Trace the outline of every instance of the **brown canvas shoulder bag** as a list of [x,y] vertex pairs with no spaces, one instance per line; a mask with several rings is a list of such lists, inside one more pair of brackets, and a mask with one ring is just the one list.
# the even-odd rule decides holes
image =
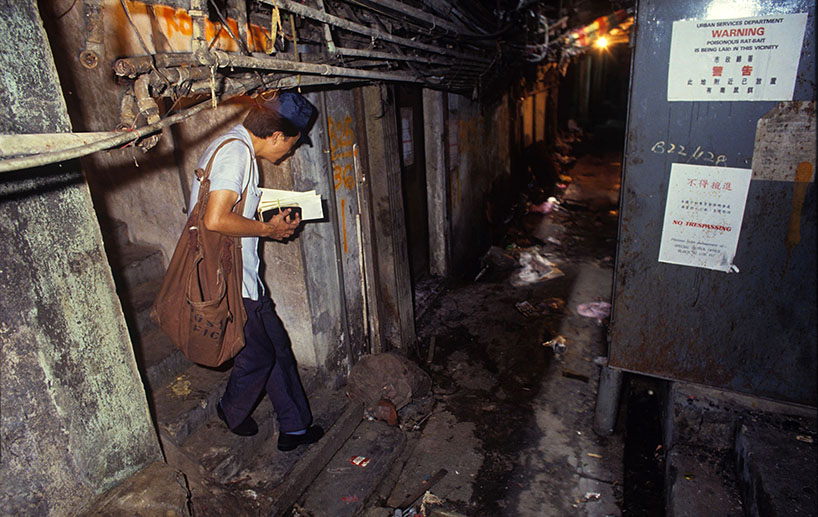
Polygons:
[[[244,329],[246,315],[242,299],[243,267],[241,253],[241,238],[228,236],[206,229],[203,220],[210,191],[210,173],[216,154],[226,143],[240,139],[230,138],[221,143],[213,153],[205,170],[195,170],[200,183],[197,201],[187,221],[177,244],[151,312],[152,319],[191,361],[205,366],[216,367],[234,357],[244,347]],[[233,211],[242,216],[250,179]]]

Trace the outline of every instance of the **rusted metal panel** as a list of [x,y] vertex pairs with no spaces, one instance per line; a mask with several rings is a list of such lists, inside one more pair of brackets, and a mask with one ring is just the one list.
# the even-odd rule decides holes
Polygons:
[[[815,136],[814,3],[800,0],[763,2],[741,6],[747,11],[716,15],[719,2],[676,2],[669,0],[645,0],[639,4],[621,199],[621,213],[609,358],[612,367],[669,379],[693,382],[769,398],[816,406],[816,392],[816,306],[816,182],[804,179],[815,166],[815,152],[810,160],[773,141],[767,143],[764,160],[781,165],[777,176],[753,173],[735,259],[740,272],[728,274],[707,269],[660,263],[658,258],[671,164],[675,162],[751,169],[755,150],[768,138],[782,138],[798,147],[808,131],[767,131],[755,142],[758,120],[775,120],[777,111],[798,110]],[[767,16],[808,12],[808,16],[793,100],[802,102],[667,102],[668,61],[674,20]]]

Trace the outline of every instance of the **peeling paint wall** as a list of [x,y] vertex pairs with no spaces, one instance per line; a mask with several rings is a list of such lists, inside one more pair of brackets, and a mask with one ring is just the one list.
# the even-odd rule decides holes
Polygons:
[[[98,494],[161,457],[127,331],[80,164],[76,161],[5,174],[0,179],[0,352],[0,479],[0,513],[7,515],[74,515]],[[0,66],[3,84],[0,106],[0,131],[7,133],[64,132],[71,129],[39,13],[33,2],[0,1]]]

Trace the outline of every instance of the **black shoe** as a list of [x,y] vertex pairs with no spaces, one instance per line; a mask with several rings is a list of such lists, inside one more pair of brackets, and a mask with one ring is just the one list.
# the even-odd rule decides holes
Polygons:
[[231,428],[227,422],[227,420],[219,401],[217,404],[217,415],[233,433],[242,436],[252,436],[258,433],[258,426],[254,419],[249,415],[241,424],[234,428]]
[[303,444],[311,444],[316,442],[323,436],[324,432],[322,428],[318,425],[314,425],[309,427],[305,433],[301,435],[297,435],[284,433],[279,433],[278,444],[277,446],[280,451],[290,451]]

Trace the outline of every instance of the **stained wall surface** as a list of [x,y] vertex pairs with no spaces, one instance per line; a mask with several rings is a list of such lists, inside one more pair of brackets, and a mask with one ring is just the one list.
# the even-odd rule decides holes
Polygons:
[[[119,302],[80,164],[75,161],[4,174],[0,181],[0,315],[0,479],[0,513],[8,515],[67,515],[77,513],[96,495],[161,457]],[[31,2],[3,2],[0,20],[0,67],[3,71],[0,105],[0,132],[13,134],[70,131],[70,125],[53,62],[36,6]]]

